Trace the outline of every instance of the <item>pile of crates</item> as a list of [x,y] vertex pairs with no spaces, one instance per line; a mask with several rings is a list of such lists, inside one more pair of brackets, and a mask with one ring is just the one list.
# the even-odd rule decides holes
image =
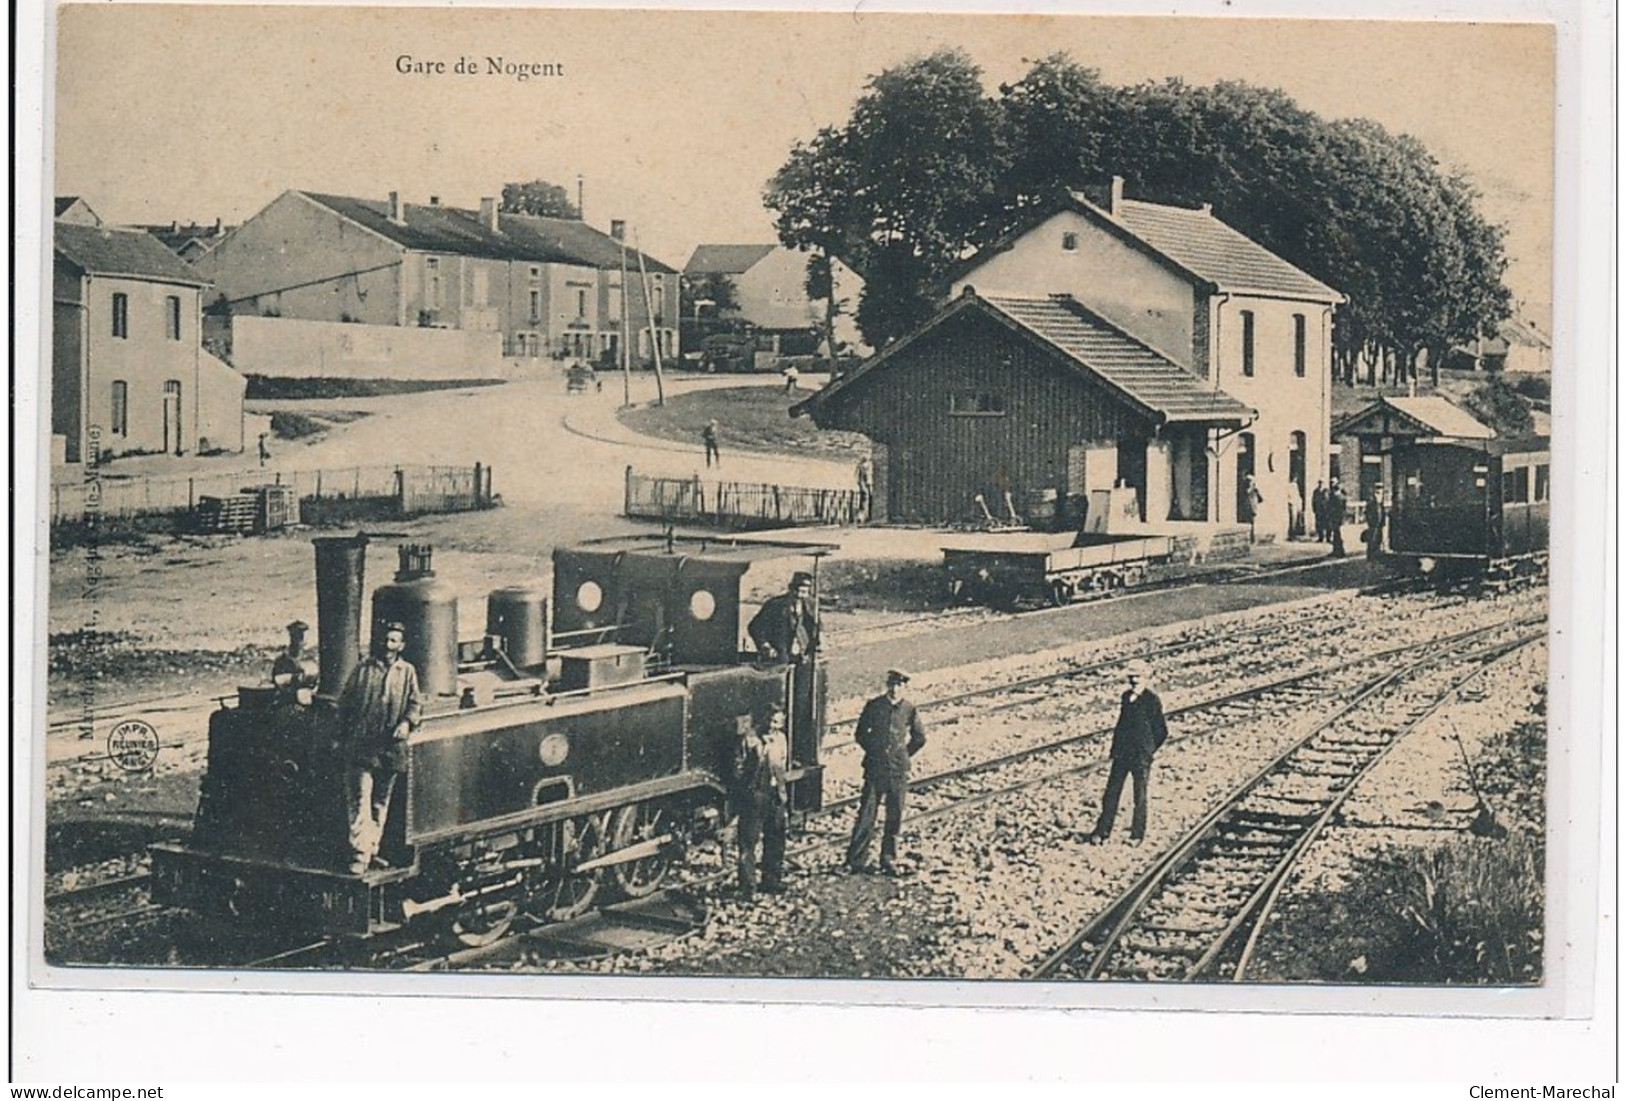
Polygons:
[[222,497],[204,496],[199,498],[193,510],[199,531],[215,533],[249,533],[260,534],[298,524],[300,520],[299,499],[295,486],[274,484],[246,487],[239,493]]

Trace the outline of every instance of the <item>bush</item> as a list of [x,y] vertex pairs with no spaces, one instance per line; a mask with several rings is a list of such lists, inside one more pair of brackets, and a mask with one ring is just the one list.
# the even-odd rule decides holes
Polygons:
[[1549,403],[1551,396],[1551,382],[1548,375],[1519,375],[1511,384],[1513,389],[1522,396],[1536,402]]
[[304,413],[289,411],[274,411],[271,415],[270,422],[272,434],[280,439],[293,440],[318,435],[328,427],[327,423]]
[[292,400],[346,397],[368,397],[498,385],[503,384],[501,379],[478,379],[444,380],[392,378],[374,379],[313,378],[286,378],[251,374],[247,376],[246,397],[251,400]]
[[[1497,985],[1539,983],[1543,972],[1543,862],[1538,842],[1517,833],[1503,839],[1464,837],[1433,849],[1402,851],[1361,883],[1360,899],[1350,899],[1350,912],[1374,916],[1386,911],[1396,926],[1372,946],[1369,980],[1423,984],[1462,983]],[[1373,923],[1374,933],[1385,923]]]
[[1514,438],[1531,435],[1533,431],[1533,419],[1527,402],[1515,389],[1502,378],[1494,377],[1463,397],[1462,403],[1473,416],[1493,429],[1500,436]]

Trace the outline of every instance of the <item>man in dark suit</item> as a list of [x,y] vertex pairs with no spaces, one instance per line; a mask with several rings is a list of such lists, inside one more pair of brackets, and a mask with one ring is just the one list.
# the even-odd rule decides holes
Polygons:
[[786,593],[770,598],[750,622],[748,632],[759,653],[765,660],[778,663],[799,664],[818,648],[819,628],[811,597],[812,589],[812,574],[798,571],[793,576]]
[[1135,662],[1125,671],[1128,687],[1121,696],[1120,709],[1110,750],[1111,768],[1097,825],[1086,840],[1096,844],[1106,841],[1112,829],[1125,780],[1133,776],[1135,805],[1131,830],[1131,841],[1137,842],[1144,838],[1148,818],[1147,790],[1152,757],[1167,739],[1167,727],[1160,698],[1147,687],[1148,671],[1144,665]]
[[1348,498],[1338,480],[1332,479],[1326,507],[1328,532],[1332,546],[1331,555],[1335,557],[1342,557],[1346,554],[1342,529],[1347,518]]
[[911,757],[925,745],[925,730],[914,705],[901,695],[909,677],[896,669],[888,671],[886,693],[868,700],[860,716],[854,740],[864,752],[864,782],[857,816],[844,864],[853,873],[869,872],[868,859],[880,806],[884,802],[885,818],[882,836],[880,871],[888,876],[901,874],[896,862],[897,842],[904,813]]

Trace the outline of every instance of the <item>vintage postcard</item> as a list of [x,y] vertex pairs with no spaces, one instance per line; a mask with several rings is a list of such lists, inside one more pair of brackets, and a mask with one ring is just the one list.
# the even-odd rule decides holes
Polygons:
[[42,988],[282,991],[1405,1012],[1563,1017],[1589,1013],[1598,853],[1598,716],[1575,712],[1574,685],[1598,685],[1600,558],[1598,494],[1579,486],[1607,364],[1581,359],[1575,264],[1561,243],[1559,90],[1574,17],[1544,11],[1477,21],[993,14],[63,3],[45,13],[48,95],[39,230],[38,398],[16,444],[36,457],[37,605],[15,635],[34,654],[19,799],[34,827],[14,888],[27,907],[27,981]]

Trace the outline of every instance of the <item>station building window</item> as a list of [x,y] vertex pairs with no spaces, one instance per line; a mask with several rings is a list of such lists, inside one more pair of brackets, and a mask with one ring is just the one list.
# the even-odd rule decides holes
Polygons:
[[112,311],[111,324],[111,334],[114,338],[123,339],[128,339],[128,295],[122,292],[116,292],[112,295],[111,304]]
[[949,391],[949,412],[951,416],[974,417],[983,417],[1004,416],[1007,411],[1004,395],[998,393],[966,390]]
[[1548,501],[1550,497],[1550,468],[1548,464],[1539,464],[1535,467],[1534,500],[1538,502]]
[[128,383],[123,380],[114,380],[111,387],[111,406],[110,429],[114,435],[128,436]]
[[1255,373],[1255,316],[1252,310],[1242,310],[1240,314],[1242,325],[1242,374],[1246,377],[1253,377]]
[[1297,377],[1306,377],[1306,317],[1302,314],[1293,314],[1293,351],[1294,373]]

